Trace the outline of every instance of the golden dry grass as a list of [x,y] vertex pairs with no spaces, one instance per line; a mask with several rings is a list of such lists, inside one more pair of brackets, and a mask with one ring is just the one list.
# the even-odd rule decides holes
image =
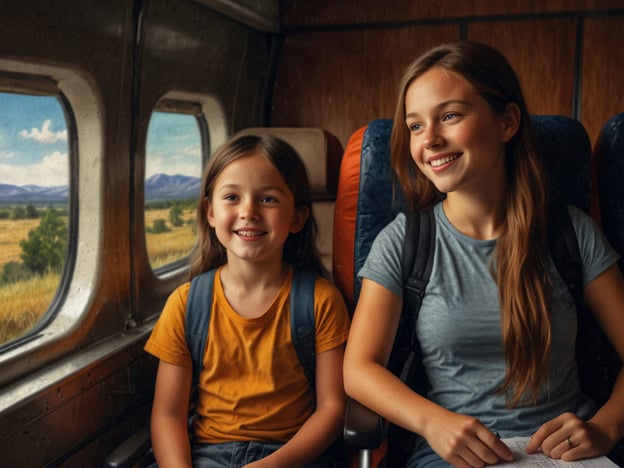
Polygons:
[[45,313],[57,289],[61,276],[57,274],[50,274],[42,277],[35,277],[25,281],[0,286],[0,344],[21,336],[33,327]]
[[[145,212],[145,224],[146,228],[151,227],[155,219],[165,219],[171,231],[157,234],[146,233],[146,242],[148,255],[152,268],[157,268],[185,257],[191,252],[196,240],[196,235],[194,226],[187,224],[177,227],[172,227],[169,221],[169,209],[162,210],[150,210]],[[186,223],[189,220],[193,220],[195,216],[194,210],[184,210],[180,218]]]
[[19,244],[20,240],[27,239],[29,231],[39,226],[40,220],[36,219],[18,220],[0,219],[0,269],[7,263],[12,261],[21,262],[21,256],[22,251]]

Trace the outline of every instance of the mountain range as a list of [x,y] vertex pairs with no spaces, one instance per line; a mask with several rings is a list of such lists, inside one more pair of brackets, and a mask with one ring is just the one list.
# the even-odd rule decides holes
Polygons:
[[[198,197],[201,185],[201,178],[183,175],[157,174],[148,178],[145,183],[145,200],[166,200],[192,198]],[[20,186],[8,184],[0,184],[0,204],[35,204],[67,202],[69,193],[69,186],[48,186],[28,185]]]

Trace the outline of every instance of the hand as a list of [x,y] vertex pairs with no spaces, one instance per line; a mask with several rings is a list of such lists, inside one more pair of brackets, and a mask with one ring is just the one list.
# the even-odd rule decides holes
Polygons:
[[475,418],[451,412],[444,410],[444,414],[432,422],[431,427],[424,436],[434,451],[447,462],[458,468],[479,468],[489,464],[494,464],[503,461],[513,461],[513,455],[509,448],[493,433],[479,421]]
[[574,413],[565,413],[542,425],[533,435],[526,449],[526,453],[534,453],[539,449],[550,458],[571,461],[598,456],[606,454],[611,450],[613,443],[606,433],[594,424],[580,419]]

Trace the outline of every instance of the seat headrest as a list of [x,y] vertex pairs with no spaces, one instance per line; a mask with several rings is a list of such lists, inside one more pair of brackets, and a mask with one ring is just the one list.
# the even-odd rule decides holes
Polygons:
[[334,199],[337,191],[339,169],[343,151],[341,143],[334,135],[322,129],[317,128],[271,127],[256,127],[243,129],[235,136],[248,135],[262,135],[267,134],[282,139],[293,147],[301,157],[305,165],[310,183],[313,199]]

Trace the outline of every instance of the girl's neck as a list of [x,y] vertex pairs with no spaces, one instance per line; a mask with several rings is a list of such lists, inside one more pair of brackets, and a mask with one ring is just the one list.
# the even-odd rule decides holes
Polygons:
[[283,283],[290,271],[290,267],[281,261],[269,264],[265,263],[258,264],[247,262],[231,261],[225,264],[221,270],[221,280],[224,286],[229,285],[239,290],[251,290],[272,288]]
[[240,316],[248,318],[258,317],[264,314],[268,309],[281,289],[290,271],[290,267],[281,262],[277,265],[251,265],[247,263],[239,264],[235,262],[229,262],[220,270],[220,278],[224,293],[230,305]]
[[480,240],[486,240],[495,239],[499,237],[504,224],[504,197],[502,193],[497,197],[482,198],[478,197],[472,197],[457,193],[449,193],[444,201],[442,206],[446,216],[450,223],[460,232],[469,237]]

